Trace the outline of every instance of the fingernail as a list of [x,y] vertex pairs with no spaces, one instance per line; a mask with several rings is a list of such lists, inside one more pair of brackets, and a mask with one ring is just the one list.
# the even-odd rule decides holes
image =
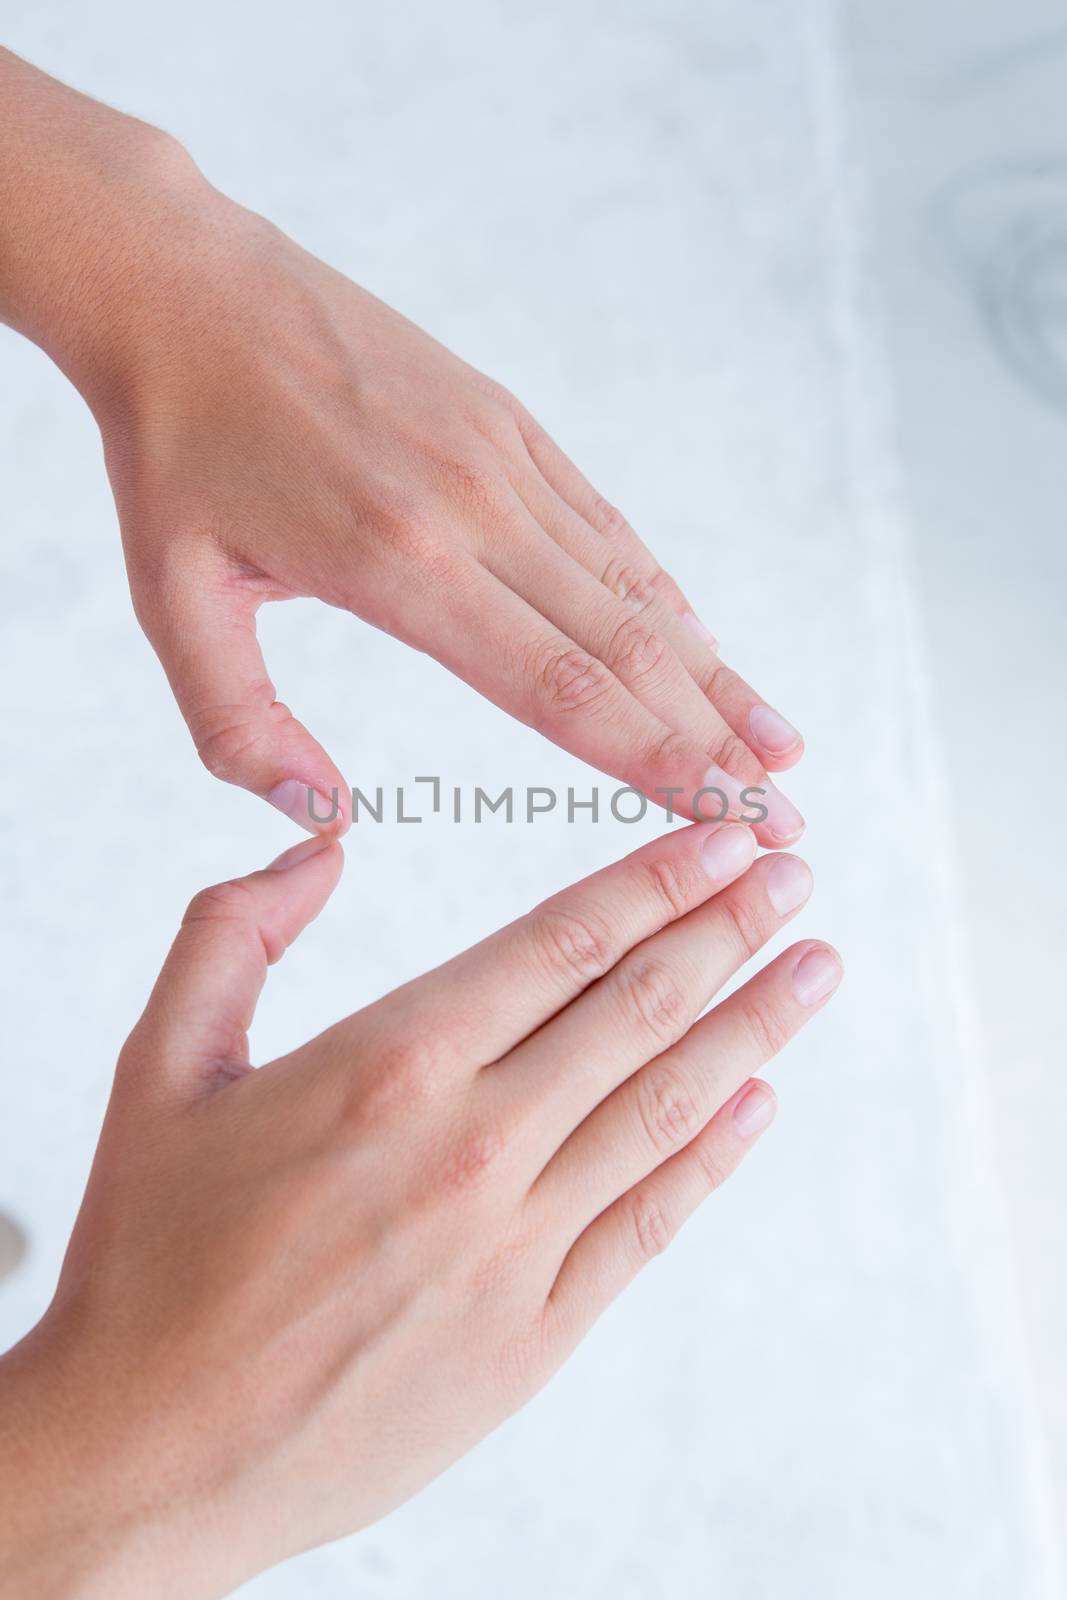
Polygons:
[[795,856],[781,855],[773,858],[766,880],[766,891],[774,911],[781,917],[787,916],[803,904],[809,898],[813,884],[813,876],[807,864]]
[[715,883],[727,883],[740,875],[751,862],[755,854],[756,842],[750,829],[736,823],[727,823],[705,837],[700,848],[702,860],[709,877]]
[[702,791],[694,797],[693,812],[698,821],[721,822],[729,815],[754,827],[765,826],[777,845],[786,845],[798,839],[805,827],[804,818],[767,777],[755,784],[741,782],[718,767],[710,767],[704,777]]
[[719,648],[719,642],[700,620],[692,610],[687,610],[682,615],[683,622],[713,651],[717,653]]
[[278,784],[266,797],[269,803],[301,826],[311,831],[334,823],[340,814],[336,788],[329,798],[297,779],[287,779]]
[[758,796],[759,803],[767,810],[765,824],[776,844],[787,845],[799,838],[806,826],[803,816],[769,779],[761,786],[764,792]]
[[768,706],[761,704],[752,707],[749,716],[749,723],[753,737],[760,746],[773,754],[784,754],[793,748],[800,740],[800,734],[785,718]]
[[298,865],[329,847],[336,841],[330,835],[318,835],[312,838],[302,841],[286,850],[271,862],[265,870],[274,871],[285,871]]
[[735,1105],[733,1115],[737,1131],[743,1139],[750,1140],[769,1125],[776,1113],[776,1098],[768,1085],[757,1082],[753,1084]]
[[723,822],[728,815],[740,820],[751,821],[758,805],[762,804],[761,791],[753,790],[750,801],[742,800],[741,795],[751,787],[741,782],[719,767],[711,766],[704,775],[701,791],[693,799],[694,814],[697,819],[710,822]]
[[793,984],[796,997],[803,1006],[812,1006],[832,993],[840,983],[843,973],[842,965],[836,952],[825,946],[816,946],[805,953],[796,966],[793,973]]

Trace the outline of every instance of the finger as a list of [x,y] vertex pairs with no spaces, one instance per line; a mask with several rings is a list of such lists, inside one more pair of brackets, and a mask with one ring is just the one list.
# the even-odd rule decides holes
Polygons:
[[152,608],[145,624],[204,764],[213,775],[258,794],[310,832],[342,833],[349,825],[351,805],[341,773],[303,725],[276,698],[256,635],[255,614],[262,597],[236,587],[220,562],[202,565],[180,588]]
[[616,967],[545,1027],[519,1045],[494,1072],[492,1082],[502,1115],[524,1117],[533,1124],[524,1151],[536,1168],[550,1162],[579,1127],[626,1079],[681,1040],[712,997],[807,901],[812,883],[810,869],[795,857],[765,856],[719,894],[629,952]]
[[601,1313],[649,1261],[664,1250],[699,1204],[733,1173],[775,1116],[776,1100],[770,1086],[757,1080],[745,1084],[719,1111],[695,1140],[604,1211],[581,1235],[567,1255],[550,1292],[545,1309],[546,1331],[565,1348],[575,1345]]
[[576,1233],[620,1196],[697,1137],[719,1109],[750,1075],[766,1065],[823,1005],[840,982],[841,966],[837,954],[824,945],[808,943],[792,947],[704,1018],[677,1043],[626,1080],[574,1132],[540,1176],[532,1197],[549,1217],[571,1217]]
[[761,698],[743,678],[721,660],[716,653],[705,650],[690,641],[683,649],[686,664],[708,700],[716,707],[724,721],[743,742],[757,754],[770,771],[783,771],[795,766],[804,754],[804,738],[784,716]]
[[804,824],[795,808],[775,789],[753,751],[736,736],[679,657],[668,636],[684,633],[670,608],[651,586],[634,578],[625,594],[617,596],[576,558],[560,547],[522,507],[520,517],[502,537],[498,535],[482,557],[490,570],[558,628],[609,668],[634,697],[659,719],[705,750],[716,764],[744,785],[761,788],[769,814],[766,821],[755,825],[757,839],[771,849],[798,838]]
[[376,1029],[384,1039],[401,1028],[408,1037],[446,1039],[456,1061],[476,1070],[501,1057],[535,1031],[616,964],[630,949],[700,904],[738,877],[751,863],[756,848],[750,830],[733,824],[699,825],[675,830],[543,902],[535,910],[438,968],[398,990],[360,1014],[361,1038]]
[[619,530],[614,541],[565,506],[549,531],[611,591],[636,603],[646,594],[658,601],[661,618],[660,629],[706,700],[740,742],[772,772],[794,767],[805,751],[802,735],[721,659],[720,645],[688,607],[680,612],[672,601],[673,580],[667,579],[650,552],[624,520],[601,502],[597,515],[602,527],[611,528],[613,516],[619,518]]
[[[748,785],[709,761],[707,753],[645,709],[599,659],[582,649],[489,572],[473,561],[462,582],[452,585],[446,604],[429,608],[421,618],[420,643],[442,663],[498,705],[588,763],[615,776],[654,804],[673,804],[673,811],[696,820],[719,821],[729,817],[771,827],[776,791]],[[788,835],[775,843],[786,843],[804,826],[799,814],[780,797],[788,811]]]
[[670,617],[661,625],[665,637],[730,729],[772,772],[795,766],[806,748],[800,733],[718,658],[718,641],[697,617],[677,583],[665,572],[619,510],[606,502],[542,428],[535,424],[525,431],[526,447],[544,483],[545,493],[538,494],[532,482],[517,483],[517,490],[544,529],[614,594],[631,595],[648,586],[664,603]]
[[641,571],[641,575],[656,587],[679,616],[689,616],[704,640],[714,649],[718,642],[696,616],[679,585],[655,561],[622,514],[598,493],[573,462],[530,414],[522,413],[518,419],[519,429],[531,461],[558,497]]
[[137,1061],[136,1078],[153,1090],[163,1087],[181,1093],[248,1068],[247,1034],[268,969],[319,912],[337,883],[344,859],[340,846],[327,836],[303,841],[281,855],[266,870],[201,891],[192,901],[146,1007],[124,1053]]

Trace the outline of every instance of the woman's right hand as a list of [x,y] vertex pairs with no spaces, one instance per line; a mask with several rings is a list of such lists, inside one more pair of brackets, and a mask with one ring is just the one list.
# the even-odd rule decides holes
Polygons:
[[309,830],[343,831],[350,821],[345,782],[327,752],[278,699],[256,636],[256,614],[266,602],[307,595],[350,611],[436,659],[498,705],[578,757],[685,817],[747,819],[765,847],[793,846],[805,827],[802,815],[767,775],[793,766],[804,750],[801,735],[732,670],[678,588],[620,513],[608,505],[516,398],[372,295],[218,192],[175,140],[65,88],[0,48],[0,316],[49,352],[83,394],[101,428],[136,611],[161,660],[202,759],[214,774],[262,796]]
[[754,856],[748,828],[698,825],[668,834],[549,901],[488,940],[256,1072],[249,1066],[246,1033],[268,967],[324,904],[342,869],[339,844],[308,839],[262,873],[203,892],[193,902],[147,1007],[123,1052],[87,1192],[52,1306],[36,1329],[0,1362],[0,1503],[7,1526],[0,1595],[217,1596],[287,1555],[366,1525],[414,1493],[537,1391],[611,1300],[740,1161],[775,1112],[772,1090],[751,1077],[829,997],[841,977],[837,955],[810,939],[793,946],[697,1022],[708,1000],[808,898],[810,872],[792,856]]

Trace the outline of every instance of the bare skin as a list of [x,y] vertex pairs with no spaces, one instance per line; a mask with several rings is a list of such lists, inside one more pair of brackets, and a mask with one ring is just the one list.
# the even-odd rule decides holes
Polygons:
[[[81,390],[99,425],[121,525],[135,611],[161,660],[202,759],[213,773],[265,797],[310,828],[307,791],[344,794],[344,779],[325,751],[278,700],[256,639],[255,616],[263,602],[310,595],[350,611],[434,657],[498,705],[594,766],[690,817],[719,815],[692,798],[708,784],[726,793],[732,816],[752,819],[741,792],[758,786],[768,814],[754,828],[768,848],[794,843],[804,821],[766,775],[800,759],[801,736],[726,666],[683,595],[617,510],[607,504],[515,398],[381,302],[212,187],[182,148],[168,136],[85,98],[0,50],[0,318],[40,344]],[[347,826],[348,804],[330,828]]]
[[452,962],[373,1004],[282,1059],[251,1070],[246,1036],[269,963],[275,961],[327,899],[341,870],[341,848],[327,837],[304,841],[267,870],[197,896],[121,1059],[88,1188],[51,1309],[24,1341],[0,1361],[0,1596],[215,1597],[289,1554],[364,1526],[413,1494],[530,1397],[563,1361],[602,1310],[742,1159],[775,1112],[771,1088],[751,1076],[825,1003],[841,976],[837,955],[811,939],[790,948],[698,1021],[709,999],[807,899],[811,873],[791,855],[754,856],[751,831],[731,824],[677,830],[553,899]]
[[[246,1035],[267,968],[324,904],[342,866],[330,836],[308,841],[264,872],[198,895],[121,1060],[88,1189],[49,1313],[0,1364],[0,1596],[217,1596],[291,1553],[366,1525],[418,1490],[543,1385],[610,1300],[740,1160],[774,1113],[774,1096],[754,1073],[832,993],[841,967],[826,945],[797,944],[698,1023],[709,998],[804,902],[811,876],[792,856],[759,860],[749,829],[697,827],[662,839],[284,1058],[252,1071]],[[310,826],[305,793],[345,792],[338,767],[277,699],[254,634],[260,604],[306,594],[347,609],[434,656],[481,692],[582,758],[686,813],[701,786],[721,787],[740,816],[746,787],[764,791],[763,845],[790,844],[804,823],[766,777],[800,758],[801,738],[726,667],[677,587],[514,397],[210,185],[173,139],[73,92],[0,50],[0,318],[41,346],[80,389],[100,426],[137,614],[160,657],[204,763]]]

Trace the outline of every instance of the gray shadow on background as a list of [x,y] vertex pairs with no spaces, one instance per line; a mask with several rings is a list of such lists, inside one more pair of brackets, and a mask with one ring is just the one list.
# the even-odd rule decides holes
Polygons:
[[10,1217],[0,1214],[0,1280],[8,1276],[19,1264],[25,1255],[27,1248],[27,1240],[21,1229]]
[[931,205],[932,226],[973,296],[989,340],[1000,360],[1037,399],[1067,412],[1067,161],[1049,159],[1005,166],[954,180],[935,197]]

